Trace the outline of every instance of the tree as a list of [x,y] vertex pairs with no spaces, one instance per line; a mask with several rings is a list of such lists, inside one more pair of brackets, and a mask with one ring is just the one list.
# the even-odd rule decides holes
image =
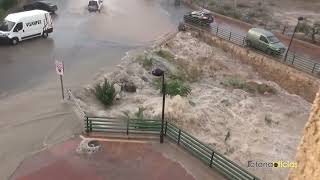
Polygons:
[[315,37],[318,33],[320,36],[320,21],[318,22],[316,22],[312,25],[311,30],[310,32],[311,36],[313,42],[316,42],[316,38]]

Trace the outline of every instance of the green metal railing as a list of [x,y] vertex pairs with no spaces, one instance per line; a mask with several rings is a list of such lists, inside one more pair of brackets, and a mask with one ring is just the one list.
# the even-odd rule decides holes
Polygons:
[[122,133],[126,133],[127,135],[132,134],[160,134],[161,125],[161,121],[158,120],[136,119],[114,118],[110,117],[85,117],[85,129],[87,133],[92,132],[101,132]]
[[[236,164],[221,154],[213,150],[209,147],[200,141],[184,131],[180,129],[173,124],[166,121],[164,127],[164,132],[165,136],[175,143],[182,147],[210,167],[218,171],[226,177],[226,178],[234,180],[234,179],[241,180],[259,180],[259,178],[253,175]],[[159,135],[161,128],[161,121],[159,120],[132,119],[105,117],[85,117],[85,129],[87,133],[92,132],[126,133],[127,135],[132,134],[154,134]]]

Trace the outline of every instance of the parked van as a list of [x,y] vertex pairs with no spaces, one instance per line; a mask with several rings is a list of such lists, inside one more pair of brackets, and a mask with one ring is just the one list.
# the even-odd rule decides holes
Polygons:
[[101,9],[103,5],[103,1],[101,0],[89,0],[88,7],[89,12],[93,11],[97,12],[95,11],[101,12]]
[[10,14],[5,18],[4,22],[0,22],[0,41],[8,42],[14,45],[18,44],[21,41],[32,38],[40,36],[47,38],[49,33],[52,33],[53,31],[52,19],[49,12],[41,10],[32,10],[28,11]]
[[274,34],[266,30],[258,28],[251,28],[248,32],[246,38],[246,42],[247,46],[259,49],[263,51],[268,54],[273,55],[281,55],[286,51],[286,47],[284,44],[280,42],[278,38],[274,36]]

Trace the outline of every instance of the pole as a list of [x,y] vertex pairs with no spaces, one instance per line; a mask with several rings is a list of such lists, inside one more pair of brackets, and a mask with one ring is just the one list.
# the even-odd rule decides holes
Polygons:
[[63,82],[62,75],[60,75],[61,91],[62,91],[62,98],[64,101],[64,91]]
[[164,130],[164,119],[165,103],[165,93],[166,95],[165,90],[165,79],[164,74],[163,72],[162,79],[162,88],[163,98],[162,113],[162,119],[161,126],[160,139],[160,143],[163,143],[164,134],[162,133],[164,133],[163,128]]
[[287,59],[287,56],[292,42],[296,31],[299,24],[299,20],[295,28],[290,41],[288,48],[286,52],[284,61],[288,60]]

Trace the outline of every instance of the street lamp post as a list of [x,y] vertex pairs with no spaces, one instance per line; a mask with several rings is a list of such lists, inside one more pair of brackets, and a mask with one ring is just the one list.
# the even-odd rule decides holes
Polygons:
[[165,103],[165,78],[164,73],[165,75],[164,71],[158,68],[152,71],[152,73],[153,75],[158,77],[162,76],[162,92],[163,96],[162,111],[162,117],[161,126],[160,139],[160,143],[163,143],[164,135],[164,119]]
[[301,20],[302,22],[303,18],[304,17],[299,17],[298,20],[297,25],[295,27],[293,34],[292,34],[290,42],[288,48],[286,52],[284,61],[288,60],[287,59],[287,56],[292,42],[296,31],[298,26]]

